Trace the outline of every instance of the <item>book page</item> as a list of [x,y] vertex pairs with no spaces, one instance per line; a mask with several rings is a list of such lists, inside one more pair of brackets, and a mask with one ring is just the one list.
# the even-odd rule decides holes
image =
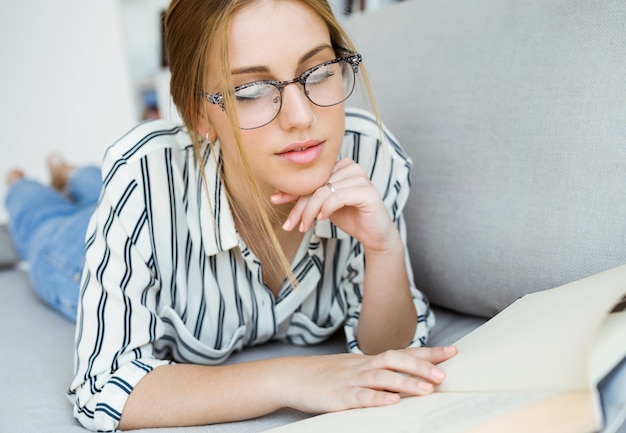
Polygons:
[[531,393],[515,392],[503,393],[438,393],[423,397],[415,397],[405,398],[397,404],[378,408],[358,409],[316,416],[302,421],[269,430],[272,433],[320,433],[341,432],[378,433],[459,433],[478,426],[488,420],[511,412],[555,395],[554,393],[538,392]]
[[[358,409],[322,415],[270,430],[274,433],[304,433],[357,431],[361,433],[447,433],[468,432],[477,433],[510,432],[591,433],[601,426],[601,413],[595,384],[600,373],[616,363],[624,351],[624,314],[608,314],[626,293],[626,265],[567,285],[523,297],[488,322],[458,341],[459,355],[439,365],[449,374],[435,394],[425,397],[404,398],[396,405],[379,408]],[[593,359],[590,354],[597,335],[598,341]],[[590,375],[590,365],[598,371]]]
[[537,390],[567,390],[586,389],[590,386],[589,359],[596,335],[608,313],[626,292],[626,266],[622,266],[560,287],[524,296],[483,325],[457,342],[458,355],[439,365],[448,375],[437,391],[451,392],[468,391]]
[[572,391],[555,395],[529,404],[500,416],[496,416],[484,423],[468,431],[467,433],[561,433],[588,433],[597,432],[601,426],[598,403],[593,391]]

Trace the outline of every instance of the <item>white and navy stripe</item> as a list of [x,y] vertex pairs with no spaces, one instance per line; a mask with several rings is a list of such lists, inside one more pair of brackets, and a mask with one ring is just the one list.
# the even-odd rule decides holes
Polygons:
[[[203,153],[208,187],[205,191],[189,137],[184,129],[158,121],[140,124],[108,149],[103,165],[104,186],[99,204],[88,229],[86,261],[77,322],[75,376],[69,391],[77,419],[90,430],[116,430],[126,399],[138,381],[156,366],[172,362],[220,364],[235,351],[274,339],[280,339],[301,345],[320,343],[343,325],[349,351],[360,352],[355,335],[361,303],[364,273],[364,253],[359,243],[326,221],[321,221],[306,235],[295,257],[293,271],[300,283],[296,290],[286,282],[276,299],[263,283],[260,263],[237,234],[230,208],[218,174],[220,161],[207,146]],[[388,130],[381,134],[373,117],[367,112],[350,110],[346,114],[346,134],[340,157],[350,157],[362,166],[378,190],[402,236],[406,238],[402,210],[408,198],[412,163]],[[412,344],[423,345],[434,319],[422,294],[413,286],[413,297],[420,317]]]

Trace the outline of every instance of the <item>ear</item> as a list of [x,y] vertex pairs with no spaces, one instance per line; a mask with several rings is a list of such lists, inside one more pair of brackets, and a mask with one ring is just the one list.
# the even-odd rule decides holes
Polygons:
[[207,117],[199,117],[197,123],[198,127],[198,131],[201,137],[209,139],[210,141],[214,141],[217,136],[215,129],[212,125],[210,121]]

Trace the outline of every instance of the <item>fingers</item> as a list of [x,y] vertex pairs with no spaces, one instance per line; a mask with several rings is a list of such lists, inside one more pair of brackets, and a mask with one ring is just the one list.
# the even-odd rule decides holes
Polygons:
[[288,382],[293,385],[287,395],[286,405],[308,412],[318,413],[364,407],[384,406],[397,403],[403,396],[424,396],[433,393],[437,384],[441,383],[445,375],[434,363],[456,354],[456,348],[436,348],[392,350],[373,356],[349,354],[341,354],[318,357],[305,357],[299,358],[290,364],[298,373],[294,376],[295,380]]
[[[300,196],[289,194],[285,192],[277,190],[270,198],[270,199],[273,204],[283,204],[292,202],[296,202],[300,197]],[[340,170],[355,163],[349,159],[343,159],[338,161],[333,168],[332,173],[336,173]],[[328,186],[324,185],[317,189],[322,189]]]
[[[336,163],[331,176],[327,183],[319,187],[311,195],[298,198],[283,228],[288,231],[297,227],[302,232],[309,230],[316,219],[326,219],[340,209],[346,207],[359,207],[374,197],[379,200],[378,194],[363,170],[353,161],[345,159]],[[288,202],[292,198],[283,193],[272,196],[272,202],[276,204]]]
[[408,348],[403,350],[409,353],[413,356],[430,361],[431,363],[436,364],[440,363],[449,359],[456,355],[458,352],[457,348],[453,346],[447,346],[445,347],[424,347]]
[[373,407],[384,406],[397,403],[401,398],[400,394],[392,392],[364,388],[356,392],[354,396],[354,401],[351,406],[356,408],[359,407]]
[[375,357],[375,367],[379,369],[392,371],[403,374],[407,377],[407,381],[401,383],[409,388],[389,389],[390,390],[406,393],[413,395],[421,395],[434,391],[432,384],[439,384],[445,379],[445,372],[439,368],[435,366],[444,356],[447,360],[450,356],[449,354],[443,354],[443,348],[418,348],[396,351],[388,351]]
[[278,205],[295,202],[301,197],[299,196],[298,196],[286,193],[281,191],[278,191],[270,197],[271,202],[276,205]]
[[[367,372],[364,376],[364,381],[363,386],[369,389],[379,390],[394,393],[400,395],[410,395],[414,396],[427,395],[434,391],[434,387],[431,379],[427,379],[422,376],[413,376],[393,370],[387,369],[375,369]],[[433,367],[424,367],[423,371],[428,371]],[[426,373],[430,376],[430,372]]]
[[365,407],[386,405],[396,403],[402,396],[424,396],[433,393],[435,389],[434,385],[440,384],[445,379],[445,373],[434,364],[456,355],[456,347],[436,347],[434,348],[413,348],[402,350],[388,351],[376,356],[369,357],[369,362],[361,369],[356,390],[351,396],[352,401],[348,404],[354,407]]

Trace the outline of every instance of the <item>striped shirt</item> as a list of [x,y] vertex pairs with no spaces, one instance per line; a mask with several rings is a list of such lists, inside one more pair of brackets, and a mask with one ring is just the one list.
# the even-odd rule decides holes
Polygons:
[[[286,280],[276,298],[263,282],[260,262],[238,235],[219,173],[219,144],[212,151],[208,145],[203,151],[207,185],[205,189],[188,133],[184,128],[160,121],[139,124],[108,149],[103,162],[103,191],[87,232],[86,258],[77,317],[75,375],[68,394],[74,405],[74,415],[87,429],[108,431],[116,429],[128,395],[142,377],[158,366],[174,362],[214,365],[222,362],[235,351],[276,339],[299,345],[318,344],[343,326],[349,351],[360,353],[356,332],[361,304],[364,278],[364,252],[359,243],[326,220],[317,222],[305,236],[292,263],[292,270],[299,282],[295,288]],[[393,136],[385,129],[382,136],[373,117],[364,111],[347,110],[345,137],[340,157],[353,159],[368,173],[404,239],[406,232],[402,211],[409,194],[412,163]],[[424,297],[414,286],[409,274],[414,302],[419,316],[412,345],[424,345],[434,318]],[[410,272],[408,254],[405,261]]]

